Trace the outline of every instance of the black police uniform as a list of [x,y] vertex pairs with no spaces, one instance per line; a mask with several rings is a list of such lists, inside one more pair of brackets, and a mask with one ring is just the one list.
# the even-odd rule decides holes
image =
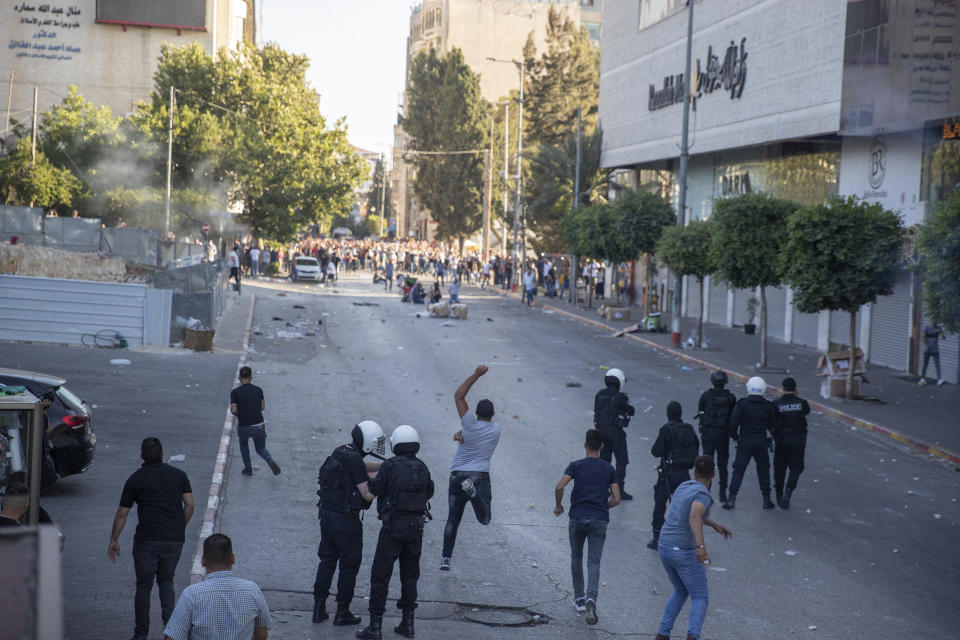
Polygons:
[[[775,435],[774,470],[774,485],[779,506],[788,509],[790,497],[804,468],[804,458],[807,430],[806,416],[810,413],[809,403],[794,393],[786,393],[773,402],[777,411]],[[787,469],[791,470],[786,480],[786,487],[784,492],[784,481]]]
[[725,502],[728,483],[729,437],[729,421],[736,402],[734,394],[721,386],[715,386],[701,394],[698,406],[701,440],[703,455],[715,457],[719,480],[720,501]]
[[409,637],[413,637],[413,612],[417,605],[417,585],[420,573],[420,559],[425,518],[429,508],[428,500],[434,495],[434,485],[427,466],[412,453],[400,453],[384,462],[375,478],[368,483],[369,491],[378,497],[377,508],[382,523],[371,571],[369,609],[372,625],[356,634],[361,638],[378,638],[394,564],[399,559],[401,594],[396,607],[403,611],[403,623],[394,630]]
[[317,553],[320,559],[314,585],[315,623],[326,619],[325,604],[336,568],[339,561],[339,573],[336,596],[338,616],[333,623],[338,624],[360,622],[351,614],[347,622],[342,614],[347,613],[354,594],[356,579],[361,564],[363,536],[360,512],[371,505],[357,491],[356,485],[369,481],[362,455],[350,446],[344,445],[334,450],[321,467],[318,476],[319,513],[321,538]]
[[655,547],[665,520],[665,514],[668,501],[675,489],[682,483],[691,480],[689,470],[693,467],[699,452],[699,441],[692,425],[682,422],[679,410],[669,415],[671,421],[661,427],[657,439],[651,448],[651,454],[662,459],[658,468],[658,478],[654,488],[654,496],[655,502],[652,521],[653,539],[649,546]]
[[594,424],[603,437],[603,446],[600,452],[600,458],[608,462],[612,462],[612,457],[616,455],[616,476],[622,495],[625,478],[626,468],[629,463],[626,438],[625,427],[629,425],[629,417],[635,415],[635,408],[629,404],[627,395],[619,391],[619,382],[610,383],[603,389],[596,393],[594,407]]
[[751,459],[755,459],[760,488],[764,498],[764,508],[773,508],[773,504],[770,500],[770,463],[768,453],[767,433],[775,430],[776,411],[773,404],[760,395],[749,395],[736,403],[730,421],[730,436],[737,444],[736,456],[733,465],[733,474],[729,490],[729,500],[723,507],[732,509],[735,505],[735,498],[742,482],[745,471]]

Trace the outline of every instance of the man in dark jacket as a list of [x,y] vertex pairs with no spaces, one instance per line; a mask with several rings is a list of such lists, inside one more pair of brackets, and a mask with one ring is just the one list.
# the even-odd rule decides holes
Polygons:
[[768,449],[772,444],[768,437],[768,432],[772,433],[776,426],[776,408],[762,396],[767,386],[762,378],[754,376],[746,383],[747,397],[737,402],[730,419],[730,436],[737,445],[736,457],[733,466],[733,473],[727,502],[723,505],[724,509],[735,509],[736,496],[742,482],[745,471],[751,459],[755,459],[760,488],[763,495],[763,509],[774,509],[775,505],[770,498],[770,467]]
[[658,478],[654,488],[654,496],[655,502],[652,521],[653,539],[647,544],[648,548],[657,549],[661,529],[664,523],[667,503],[673,492],[680,484],[690,480],[689,470],[693,467],[699,452],[699,441],[693,426],[682,421],[682,408],[680,402],[672,401],[667,406],[667,423],[661,427],[657,439],[651,448],[651,454],[661,459],[658,469]]
[[604,378],[605,388],[596,393],[594,408],[594,426],[602,434],[604,441],[599,457],[608,462],[612,462],[612,457],[616,455],[616,472],[622,500],[631,500],[632,496],[624,491],[626,467],[629,463],[625,429],[629,424],[629,418],[635,414],[635,409],[630,405],[627,395],[621,391],[626,377],[620,369],[612,368],[606,371]]
[[[803,470],[807,428],[807,415],[811,412],[807,401],[798,396],[796,381],[789,377],[782,381],[782,396],[773,402],[777,412],[775,433],[774,472],[774,484],[778,506],[784,509],[789,508],[791,494],[795,490],[799,476]],[[790,472],[784,489],[784,480],[788,467]]]
[[703,454],[712,457],[716,454],[716,465],[719,477],[719,501],[723,504],[727,499],[729,447],[729,420],[736,403],[736,398],[725,386],[728,380],[724,371],[718,370],[711,374],[712,388],[704,392],[699,399],[698,414]]

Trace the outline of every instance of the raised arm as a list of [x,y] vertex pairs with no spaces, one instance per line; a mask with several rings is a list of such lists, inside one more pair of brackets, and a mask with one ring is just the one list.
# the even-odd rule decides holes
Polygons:
[[468,413],[469,409],[468,405],[466,401],[466,396],[476,381],[488,371],[488,367],[484,365],[479,365],[471,375],[459,386],[455,392],[454,397],[459,417],[463,417]]

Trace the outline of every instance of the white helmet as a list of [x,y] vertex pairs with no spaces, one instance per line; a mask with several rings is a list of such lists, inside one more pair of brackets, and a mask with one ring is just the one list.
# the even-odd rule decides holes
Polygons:
[[766,389],[766,383],[763,378],[756,376],[749,378],[746,384],[747,395],[763,395]]
[[390,438],[391,446],[391,450],[394,450],[399,444],[412,443],[420,444],[420,440],[417,431],[411,425],[399,425],[393,432]]
[[619,380],[619,385],[621,389],[624,387],[626,379],[624,373],[620,369],[616,368],[610,368],[605,372],[604,377],[614,377]]
[[372,453],[381,457],[385,455],[385,435],[381,427],[377,422],[370,420],[366,420],[355,425],[352,434],[354,444],[363,454]]

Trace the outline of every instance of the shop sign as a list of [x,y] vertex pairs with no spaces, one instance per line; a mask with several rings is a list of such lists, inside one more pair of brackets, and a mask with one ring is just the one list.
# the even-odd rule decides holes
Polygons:
[[726,197],[740,195],[752,192],[749,171],[743,173],[730,176],[721,176],[721,193],[722,197]]
[[942,139],[947,140],[960,139],[960,122],[955,122],[953,123],[944,123],[942,129]]
[[[732,40],[727,48],[722,63],[718,55],[714,53],[712,45],[708,47],[705,65],[698,57],[696,65],[696,90],[693,102],[695,109],[697,100],[704,94],[710,94],[719,90],[729,91],[731,100],[741,98],[747,75],[746,62],[748,55],[745,49],[746,38],[742,38],[739,46]],[[683,73],[664,77],[662,88],[658,89],[654,84],[649,85],[648,111],[652,111],[683,102],[684,80]]]
[[879,189],[882,185],[885,177],[887,158],[887,145],[883,134],[876,134],[871,142],[869,153],[869,183],[873,190]]

